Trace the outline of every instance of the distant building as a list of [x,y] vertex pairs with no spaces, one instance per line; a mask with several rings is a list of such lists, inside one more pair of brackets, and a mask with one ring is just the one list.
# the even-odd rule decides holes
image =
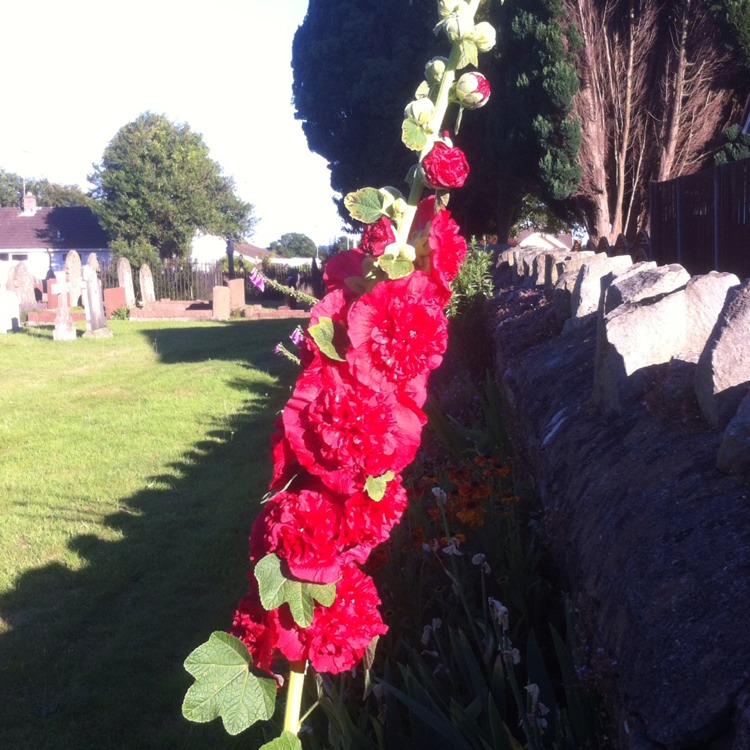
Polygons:
[[0,284],[4,285],[9,269],[21,261],[37,279],[42,280],[56,271],[63,271],[68,252],[76,250],[85,264],[89,255],[95,252],[100,262],[106,263],[111,255],[108,236],[101,227],[94,212],[89,207],[65,207],[57,208],[37,207],[36,197],[28,192],[24,197],[24,206],[22,210],[16,207],[0,208]]
[[565,234],[555,235],[534,230],[535,229],[528,229],[522,231],[514,240],[513,245],[526,248],[541,248],[547,250],[570,250],[574,241],[570,234]]

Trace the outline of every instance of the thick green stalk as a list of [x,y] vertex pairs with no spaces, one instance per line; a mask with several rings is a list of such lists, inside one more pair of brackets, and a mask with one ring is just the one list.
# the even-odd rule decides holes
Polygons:
[[287,697],[283,729],[297,735],[300,728],[300,719],[302,695],[306,668],[306,662],[295,662],[290,665],[289,679],[287,686]]

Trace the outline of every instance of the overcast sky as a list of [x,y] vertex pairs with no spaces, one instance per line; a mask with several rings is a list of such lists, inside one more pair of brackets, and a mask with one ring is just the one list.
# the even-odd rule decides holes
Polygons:
[[8,4],[3,10],[3,39],[0,50],[4,78],[2,114],[0,118],[0,169],[88,189],[87,176],[117,131],[144,111],[159,113],[202,134],[212,157],[236,182],[238,195],[256,206],[256,215],[261,219],[252,242],[263,247],[286,232],[302,232],[324,245],[340,233],[340,220],[335,209],[325,159],[309,152],[300,124],[293,119],[291,55],[292,36],[304,18],[308,0],[216,0],[191,4],[174,0],[131,0],[121,3],[86,0],[33,0]]

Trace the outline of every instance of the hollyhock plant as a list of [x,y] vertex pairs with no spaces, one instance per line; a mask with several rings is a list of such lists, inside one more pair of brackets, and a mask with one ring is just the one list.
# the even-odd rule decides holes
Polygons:
[[[323,270],[326,293],[322,300],[306,299],[312,306],[308,328],[292,335],[301,371],[271,439],[272,475],[269,494],[251,529],[249,591],[236,608],[230,633],[215,633],[189,656],[184,665],[196,679],[183,701],[183,715],[196,722],[221,717],[231,734],[273,715],[277,686],[283,684],[287,693],[283,735],[263,748],[298,748],[304,676],[309,665],[318,672],[337,674],[357,666],[378,637],[387,632],[376,587],[360,566],[377,567],[382,545],[407,508],[407,497],[400,474],[414,458],[426,420],[423,410],[429,373],[440,364],[447,345],[448,329],[444,309],[450,300],[451,284],[466,253],[466,243],[446,206],[445,190],[462,187],[470,171],[462,150],[440,137],[449,104],[459,104],[459,112],[485,104],[490,88],[479,72],[465,73],[456,85],[456,71],[477,63],[477,52],[491,48],[495,29],[473,21],[479,0],[440,0],[438,30],[453,44],[449,57],[434,58],[426,67],[426,78],[405,110],[401,139],[417,155],[407,199],[396,187],[363,188],[343,198],[352,218],[365,224],[360,247],[332,256]],[[252,283],[287,289],[256,271]],[[421,199],[425,188],[437,190],[438,194]]]

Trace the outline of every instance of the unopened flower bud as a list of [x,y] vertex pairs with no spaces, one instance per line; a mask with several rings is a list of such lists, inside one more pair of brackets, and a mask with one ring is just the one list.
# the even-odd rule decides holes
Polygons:
[[465,9],[460,9],[446,18],[439,26],[443,28],[448,38],[452,42],[457,42],[467,37],[470,37],[475,29],[473,13],[467,8]]
[[435,57],[428,62],[425,67],[425,74],[428,84],[432,85],[439,84],[443,77],[446,67],[447,59],[443,57]]
[[459,104],[466,109],[472,110],[482,107],[487,101],[490,95],[490,85],[485,76],[477,72],[470,72],[462,74],[455,86],[455,96]]
[[405,117],[413,120],[421,126],[426,125],[430,122],[434,114],[434,103],[428,98],[422,98],[412,101],[405,109]]
[[487,52],[494,48],[496,41],[496,29],[488,22],[481,22],[475,25],[470,35],[471,40],[476,44],[477,48],[480,52]]
[[438,7],[438,11],[440,19],[444,19],[461,7],[468,7],[465,0],[439,0]]

